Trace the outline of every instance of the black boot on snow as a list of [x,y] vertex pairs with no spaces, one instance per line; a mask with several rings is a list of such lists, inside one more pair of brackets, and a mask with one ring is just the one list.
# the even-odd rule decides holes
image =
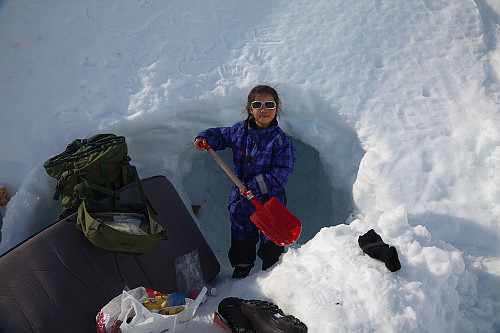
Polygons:
[[255,333],[255,329],[249,319],[242,313],[241,308],[241,302],[244,300],[234,297],[224,298],[219,304],[218,307],[218,312],[226,321],[229,327],[233,333]]
[[246,277],[249,275],[252,268],[252,266],[246,266],[244,267],[235,267],[232,277],[234,279],[241,279]]
[[270,302],[258,300],[251,300],[249,301],[243,300],[241,304],[241,309],[244,315],[246,315],[253,325],[258,333],[307,333],[307,326],[298,319],[293,316],[284,314],[282,310],[278,308],[278,306]]

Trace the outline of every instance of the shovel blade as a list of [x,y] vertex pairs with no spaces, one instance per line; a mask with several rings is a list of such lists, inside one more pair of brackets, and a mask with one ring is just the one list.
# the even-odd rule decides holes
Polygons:
[[261,206],[261,204],[255,205],[256,211],[251,216],[251,220],[264,235],[277,245],[285,246],[294,243],[300,235],[301,231],[301,221],[283,206],[281,203],[276,197],[273,197]]

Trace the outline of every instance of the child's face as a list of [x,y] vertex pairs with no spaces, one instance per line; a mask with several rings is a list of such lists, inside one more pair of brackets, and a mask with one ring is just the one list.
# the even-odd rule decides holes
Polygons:
[[[267,109],[263,104],[260,109],[255,109],[251,108],[251,112],[255,119],[256,123],[258,129],[262,130],[268,128],[278,112],[278,108],[277,106],[273,109]],[[259,94],[255,97],[254,101],[266,102],[267,101],[274,101],[273,95],[267,94]]]

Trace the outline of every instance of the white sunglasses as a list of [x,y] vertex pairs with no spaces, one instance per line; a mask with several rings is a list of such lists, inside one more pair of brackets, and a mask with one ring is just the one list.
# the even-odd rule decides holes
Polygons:
[[266,102],[259,101],[255,101],[251,103],[251,105],[252,109],[256,110],[262,108],[263,105],[266,109],[275,109],[276,107],[276,102],[272,101],[264,101]]

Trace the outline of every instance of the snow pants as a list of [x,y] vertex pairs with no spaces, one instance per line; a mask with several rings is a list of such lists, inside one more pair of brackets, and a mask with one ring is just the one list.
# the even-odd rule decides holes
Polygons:
[[[267,238],[253,223],[250,218],[255,209],[251,203],[246,199],[241,199],[235,206],[229,206],[231,225],[231,247],[228,254],[230,262],[233,267],[253,267],[256,259],[256,254],[263,260],[262,269],[266,270],[277,262],[281,254],[284,253],[284,246],[277,245]],[[286,206],[287,200],[283,189],[278,198]],[[260,240],[258,251],[256,248]],[[268,200],[267,196],[264,200]]]
[[[231,246],[228,255],[230,262],[233,267],[253,267],[256,259],[256,243],[251,241],[242,241],[232,237],[231,240]],[[262,234],[261,235],[261,239],[257,254],[262,260],[262,270],[266,270],[277,262],[280,256],[284,251],[284,247],[275,244]],[[267,240],[267,242],[262,240],[264,236]]]

